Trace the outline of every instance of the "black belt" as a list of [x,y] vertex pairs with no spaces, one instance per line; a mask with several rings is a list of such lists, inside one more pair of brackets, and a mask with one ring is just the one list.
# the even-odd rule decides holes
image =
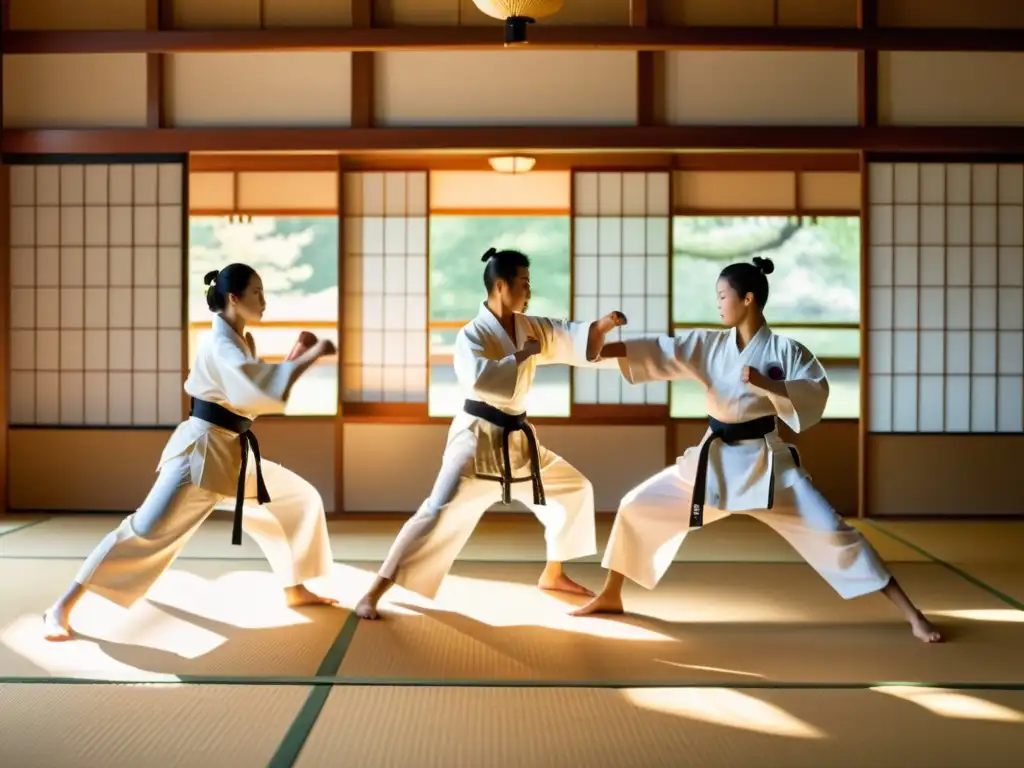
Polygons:
[[[703,510],[705,503],[709,455],[712,444],[719,439],[728,444],[765,437],[773,432],[777,426],[775,416],[766,416],[751,421],[732,423],[725,423],[709,417],[709,424],[711,431],[703,445],[699,455],[691,502],[690,528],[700,528],[703,523]],[[767,508],[771,509],[773,505],[774,487],[774,467],[771,468]],[[799,467],[799,457],[795,450],[790,448],[792,454]]]
[[245,496],[246,472],[250,446],[255,458],[257,482],[257,499],[261,505],[272,501],[263,479],[258,441],[251,431],[253,421],[238,415],[215,403],[191,398],[190,415],[219,427],[238,434],[241,447],[241,465],[238,480],[232,535],[232,545],[242,545],[242,530],[243,508]]
[[[503,441],[502,448],[504,471],[503,476],[476,475],[482,479],[496,481],[502,483],[503,503],[507,505],[511,503],[511,483],[522,482],[528,479],[532,481],[534,504],[543,506],[546,502],[541,477],[538,443],[525,413],[517,415],[507,414],[483,402],[466,399],[463,410],[468,414],[481,419],[503,430]],[[531,474],[529,478],[513,478],[512,473],[509,447],[511,434],[521,430],[526,437],[531,463]]]

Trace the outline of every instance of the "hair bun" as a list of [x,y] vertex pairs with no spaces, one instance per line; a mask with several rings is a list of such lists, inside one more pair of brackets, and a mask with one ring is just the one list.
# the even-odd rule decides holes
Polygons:
[[212,285],[216,281],[220,274],[219,270],[214,270],[207,273],[204,277],[204,285],[208,286]]
[[773,273],[774,269],[774,264],[770,258],[753,257],[753,265],[763,274],[767,276]]
[[497,248],[491,247],[482,255],[481,261],[485,263],[489,261],[489,260],[498,253]]

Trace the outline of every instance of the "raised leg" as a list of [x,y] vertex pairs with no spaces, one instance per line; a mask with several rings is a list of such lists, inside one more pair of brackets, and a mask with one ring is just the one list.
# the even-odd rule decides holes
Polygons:
[[67,640],[73,636],[70,620],[73,609],[86,591],[92,591],[125,608],[129,607],[146,594],[152,585],[173,562],[196,529],[214,509],[221,496],[192,485],[188,456],[182,456],[165,463],[152,489],[138,510],[105,536],[85,561],[71,586],[44,614],[44,637],[54,641]]

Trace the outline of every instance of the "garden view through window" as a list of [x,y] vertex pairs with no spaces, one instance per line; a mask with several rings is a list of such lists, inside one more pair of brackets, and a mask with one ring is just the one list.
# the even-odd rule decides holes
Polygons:
[[[339,226],[337,216],[308,217],[256,216],[233,220],[220,216],[191,216],[189,223],[189,279],[188,296],[190,360],[194,360],[197,342],[210,331],[213,317],[207,306],[203,278],[206,273],[234,262],[247,263],[259,273],[265,288],[268,306],[262,323],[251,328],[258,355],[269,362],[279,362],[288,354],[302,329],[338,343],[338,284]],[[333,415],[337,413],[338,372],[336,357],[320,360],[295,384],[286,409],[286,415]]]
[[[738,217],[678,216],[673,219],[673,325],[677,333],[688,327],[720,327],[715,288],[719,272],[731,262],[749,262],[755,255],[772,259],[776,268],[770,278],[770,294],[765,316],[777,333],[794,338],[807,346],[824,364],[831,386],[825,418],[858,418],[860,410],[859,354],[860,350],[860,222],[857,216],[829,217],[794,217],[748,216]],[[692,381],[673,382],[671,397],[672,418],[703,418],[707,413],[704,389]]]

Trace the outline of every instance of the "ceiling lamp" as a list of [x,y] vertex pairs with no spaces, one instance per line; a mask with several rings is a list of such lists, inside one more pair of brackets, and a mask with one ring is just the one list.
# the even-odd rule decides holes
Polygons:
[[488,161],[493,170],[500,173],[515,174],[528,173],[534,166],[536,161],[534,157],[518,156],[499,156],[497,157],[491,157]]
[[505,46],[527,44],[526,25],[538,19],[552,15],[561,9],[564,0],[472,0],[477,8],[486,15],[505,21]]

